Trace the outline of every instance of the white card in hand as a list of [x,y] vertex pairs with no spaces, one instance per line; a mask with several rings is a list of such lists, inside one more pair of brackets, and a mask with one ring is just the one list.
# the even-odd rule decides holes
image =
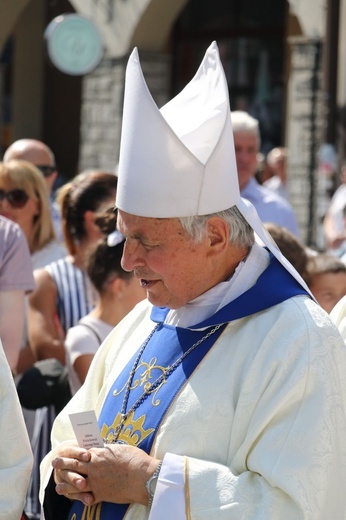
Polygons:
[[99,429],[95,412],[92,410],[90,411],[82,412],[71,414],[69,415],[79,446],[88,449],[95,447],[104,447],[104,445]]

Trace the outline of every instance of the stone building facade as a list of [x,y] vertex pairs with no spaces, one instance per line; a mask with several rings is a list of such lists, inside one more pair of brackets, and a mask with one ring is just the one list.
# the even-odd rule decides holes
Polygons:
[[[26,136],[41,138],[51,145],[67,178],[84,169],[99,168],[115,171],[118,159],[120,138],[125,67],[129,53],[137,45],[146,80],[156,102],[160,107],[193,75],[199,60],[199,47],[205,49],[205,42],[216,38],[225,57],[237,61],[266,36],[269,30],[284,42],[280,58],[283,64],[281,84],[282,100],[280,135],[276,135],[277,143],[289,147],[289,189],[291,200],[297,214],[303,240],[311,245],[322,245],[318,232],[335,173],[331,175],[320,168],[319,160],[321,144],[333,144],[337,153],[338,163],[346,157],[346,30],[346,0],[282,0],[278,2],[248,0],[242,13],[243,32],[227,16],[227,12],[237,13],[233,0],[216,0],[213,4],[213,18],[208,26],[209,1],[203,0],[31,0],[0,0],[0,46],[3,56],[0,66],[0,100],[7,100],[8,91],[12,94],[10,122],[6,119],[6,103],[2,102],[0,109],[0,143],[3,150],[13,140]],[[45,27],[53,17],[66,12],[75,12],[93,20],[103,36],[104,58],[94,71],[80,78],[67,78],[49,64],[42,44]],[[328,36],[326,26],[327,11],[331,6],[338,10],[340,27],[335,69],[337,80],[336,100],[337,104],[336,137],[333,143],[325,142],[329,93],[325,89],[323,73],[326,69],[325,50]],[[281,4],[283,25],[260,31],[260,27],[254,28],[256,17],[265,19]],[[268,99],[266,79],[258,76],[257,96]],[[241,85],[241,77],[252,72],[249,68],[235,71]],[[227,61],[226,74],[234,74],[234,63]],[[231,99],[232,109],[242,102],[239,96]],[[12,53],[12,63],[5,60],[8,45]],[[263,14],[265,2],[272,8]],[[270,63],[270,55],[266,55],[263,64]],[[199,32],[197,19],[204,23]]]

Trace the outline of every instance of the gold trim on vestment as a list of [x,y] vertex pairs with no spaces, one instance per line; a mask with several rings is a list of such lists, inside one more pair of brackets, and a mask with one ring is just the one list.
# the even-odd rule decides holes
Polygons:
[[190,496],[189,479],[189,473],[188,460],[190,460],[186,457],[184,457],[184,481],[185,501],[185,508],[186,518],[187,520],[191,520]]

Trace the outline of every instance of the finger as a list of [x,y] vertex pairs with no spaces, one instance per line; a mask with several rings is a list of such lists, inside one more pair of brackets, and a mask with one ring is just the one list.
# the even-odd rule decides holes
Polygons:
[[72,500],[78,500],[84,503],[85,505],[90,506],[94,504],[95,504],[95,499],[92,493],[73,493],[64,496]]
[[91,492],[79,493],[73,491],[67,492],[68,491],[63,492],[63,487],[61,486],[57,486],[56,490],[59,495],[62,495],[71,500],[78,500],[82,502],[86,505],[93,505],[95,502],[94,496]]
[[73,494],[78,494],[92,491],[87,484],[87,480],[77,475],[66,472],[63,477],[65,479],[58,482],[55,487],[56,491],[59,495],[65,495],[65,496]]
[[77,445],[67,445],[60,449],[58,453],[57,454],[57,458],[64,457],[69,458],[73,458],[82,461],[86,462],[90,461],[91,455],[88,450],[82,448]]
[[88,462],[83,462],[74,458],[56,457],[52,462],[52,466],[56,471],[63,470],[78,473],[81,475],[88,475]]
[[92,490],[88,484],[87,479],[80,474],[64,470],[61,470],[58,475],[55,481],[56,483],[56,489],[59,490],[59,494],[86,492]]

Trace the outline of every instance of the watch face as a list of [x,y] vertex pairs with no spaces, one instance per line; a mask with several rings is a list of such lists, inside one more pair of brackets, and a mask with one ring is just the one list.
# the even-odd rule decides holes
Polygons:
[[92,71],[101,61],[103,54],[103,47],[100,34],[94,23],[86,18],[76,14],[61,15],[52,20],[47,27],[45,33],[47,44],[48,55],[53,64],[61,71],[67,74],[74,75],[83,75]]
[[156,475],[152,477],[148,486],[148,491],[151,496],[153,496],[155,492],[157,486],[158,480],[158,475]]

